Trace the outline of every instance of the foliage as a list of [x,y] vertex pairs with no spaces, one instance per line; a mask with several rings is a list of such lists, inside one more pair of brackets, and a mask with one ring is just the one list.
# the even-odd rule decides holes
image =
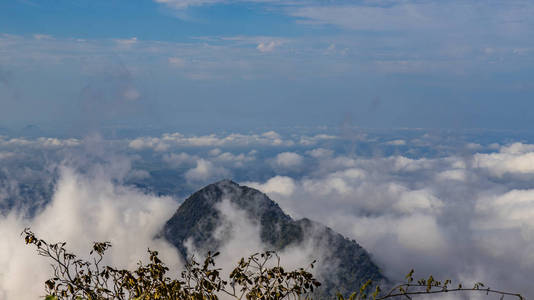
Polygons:
[[[165,276],[170,269],[158,258],[158,252],[149,250],[149,263],[145,265],[139,262],[136,270],[132,271],[101,265],[105,251],[111,247],[110,242],[95,242],[90,253],[92,261],[83,260],[66,250],[64,242],[51,244],[39,238],[27,228],[21,233],[25,236],[25,243],[36,246],[38,254],[52,260],[54,276],[45,282],[46,295],[45,300],[73,299],[78,300],[105,300],[109,299],[132,300],[182,299],[187,300],[215,300],[224,295],[228,298],[249,300],[256,299],[267,300],[290,299],[311,299],[315,289],[321,285],[310,272],[302,268],[286,272],[280,264],[280,258],[273,250],[254,254],[246,259],[242,258],[226,280],[221,279],[220,269],[215,268],[215,257],[220,253],[208,254],[202,264],[193,258],[187,262],[185,270],[181,274],[180,280]],[[411,299],[415,296],[451,293],[480,293],[500,295],[502,300],[507,295],[523,300],[522,295],[492,289],[479,282],[470,288],[464,287],[460,284],[453,286],[451,280],[439,281],[430,276],[426,279],[414,280],[414,269],[406,277],[406,281],[391,288],[385,292],[370,280],[363,284],[360,289],[346,298],[341,294],[337,294],[337,300],[356,300],[371,299],[376,300],[396,298]]]
[[[422,295],[429,295],[449,293],[456,293],[460,292],[467,293],[483,293],[487,295],[492,294],[499,295],[501,300],[506,296],[511,296],[520,300],[526,299],[520,294],[501,291],[492,289],[479,282],[475,283],[471,288],[467,287],[463,287],[461,283],[456,286],[452,286],[452,281],[448,279],[444,281],[438,281],[431,275],[426,279],[419,279],[416,283],[414,280],[414,270],[412,269],[405,277],[406,281],[391,288],[388,292],[384,293],[379,286],[376,286],[371,295],[368,294],[368,290],[372,283],[370,280],[362,286],[359,291],[355,292],[348,297],[347,300],[356,300],[369,299],[378,300],[395,298],[412,299],[412,297]],[[340,294],[338,294],[338,300],[345,300],[345,298]]]
[[187,264],[179,280],[165,276],[169,269],[158,257],[158,252],[149,250],[150,263],[145,265],[140,262],[135,272],[101,265],[104,253],[112,245],[108,242],[95,242],[91,252],[92,262],[81,259],[66,250],[64,242],[52,244],[40,239],[29,229],[24,229],[25,243],[34,245],[37,249],[38,254],[51,259],[53,263],[54,277],[44,282],[47,295],[46,300],[69,299],[84,299],[93,300],[116,299],[124,300],[181,299],[199,300],[206,299],[217,299],[221,293],[236,299],[309,299],[311,294],[320,284],[311,273],[302,268],[291,271],[285,271],[277,254],[271,251],[253,254],[247,259],[242,258],[235,269],[231,273],[228,281],[221,279],[220,269],[216,269],[214,259],[219,253],[209,253],[203,263],[198,263],[192,258]]

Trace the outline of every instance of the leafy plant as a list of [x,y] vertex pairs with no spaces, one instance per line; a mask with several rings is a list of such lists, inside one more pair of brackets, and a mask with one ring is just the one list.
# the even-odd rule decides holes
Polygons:
[[[188,261],[179,279],[173,279],[166,275],[169,269],[159,258],[157,251],[148,250],[149,264],[138,263],[137,269],[133,271],[101,265],[105,253],[112,245],[108,242],[95,242],[90,253],[92,260],[88,261],[79,258],[74,254],[67,251],[65,242],[51,244],[37,237],[28,227],[23,232],[25,242],[35,246],[38,254],[52,260],[53,276],[45,282],[46,300],[74,299],[79,300],[106,300],[110,299],[129,300],[156,300],[160,299],[177,300],[215,300],[224,295],[228,298],[252,300],[311,299],[315,290],[321,284],[308,270],[301,268],[287,272],[280,264],[280,257],[273,251],[253,254],[246,259],[242,258],[225,281],[221,277],[221,269],[215,268],[215,259],[220,253],[209,253],[201,264],[193,258]],[[479,282],[472,287],[464,287],[460,284],[453,286],[451,280],[439,281],[430,276],[426,279],[414,280],[414,269],[406,275],[406,281],[384,291],[370,280],[363,284],[360,289],[346,298],[342,294],[337,294],[337,300],[357,300],[370,299],[377,300],[393,298],[411,299],[415,296],[449,293],[476,293],[495,294],[502,297],[510,296],[523,300],[522,295],[492,289]],[[314,267],[314,261],[309,268]]]
[[[364,284],[358,292],[355,292],[348,297],[347,300],[356,300],[369,299],[378,300],[394,298],[412,299],[414,296],[464,292],[465,293],[485,293],[486,295],[493,294],[499,295],[501,300],[506,296],[510,296],[522,300],[526,299],[522,295],[508,292],[491,289],[480,282],[475,283],[472,287],[465,287],[460,283],[454,286],[451,280],[440,281],[436,280],[431,274],[427,279],[420,279],[415,282],[414,277],[414,271],[413,269],[405,276],[405,282],[394,286],[384,293],[379,286],[376,286],[372,294],[368,294],[369,288],[373,282],[369,281]],[[337,294],[338,300],[346,300],[341,294]]]
[[38,238],[30,229],[25,229],[23,233],[26,243],[36,246],[38,254],[52,260],[54,276],[45,282],[46,300],[72,299],[91,300],[118,299],[122,300],[183,299],[197,300],[210,299],[218,299],[221,294],[237,299],[309,299],[311,294],[320,284],[311,273],[302,268],[286,272],[281,265],[279,256],[274,252],[270,251],[254,254],[246,259],[242,258],[235,269],[229,274],[229,280],[221,280],[220,269],[215,268],[215,257],[220,253],[208,254],[202,264],[192,259],[187,263],[180,279],[173,279],[165,275],[169,270],[158,257],[158,252],[148,250],[150,262],[146,265],[140,262],[136,270],[132,271],[101,265],[106,250],[112,245],[108,242],[95,242],[90,253],[93,261],[86,261],[67,251],[65,242],[52,244]]

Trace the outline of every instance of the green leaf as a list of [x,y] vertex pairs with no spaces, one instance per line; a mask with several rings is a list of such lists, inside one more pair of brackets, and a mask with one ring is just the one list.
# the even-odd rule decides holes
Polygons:
[[45,297],[45,300],[58,300],[57,296],[53,295],[49,295]]

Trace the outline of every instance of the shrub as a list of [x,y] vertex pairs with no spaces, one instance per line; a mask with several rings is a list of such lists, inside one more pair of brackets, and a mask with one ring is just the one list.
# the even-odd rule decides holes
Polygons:
[[[256,299],[267,300],[290,299],[312,299],[314,290],[322,284],[306,269],[302,268],[286,271],[280,263],[280,257],[273,251],[253,254],[246,259],[241,259],[225,281],[221,277],[221,269],[215,268],[215,259],[219,253],[209,253],[201,264],[193,258],[186,263],[185,269],[178,278],[167,277],[169,269],[158,257],[158,251],[148,250],[149,264],[139,263],[137,269],[132,271],[102,265],[102,260],[107,249],[111,247],[110,242],[95,242],[90,253],[92,260],[84,260],[67,251],[65,242],[57,243],[50,243],[38,238],[28,227],[23,232],[25,242],[36,247],[38,254],[52,260],[53,276],[45,282],[46,300],[72,299],[81,300],[105,300],[109,299],[130,300],[155,300],[159,299],[208,300],[217,299],[224,294],[230,298],[251,300]],[[480,282],[468,288],[460,284],[453,286],[451,280],[439,281],[430,276],[426,279],[414,280],[413,269],[406,277],[406,281],[391,288],[384,292],[378,285],[369,291],[373,285],[370,280],[346,299],[348,300],[369,299],[384,299],[402,297],[408,299],[420,295],[431,295],[447,293],[483,293],[500,295],[502,299],[507,296],[525,299],[519,294],[505,292],[491,289]],[[344,300],[343,295],[337,294],[338,300]],[[314,266],[314,261],[309,268]]]

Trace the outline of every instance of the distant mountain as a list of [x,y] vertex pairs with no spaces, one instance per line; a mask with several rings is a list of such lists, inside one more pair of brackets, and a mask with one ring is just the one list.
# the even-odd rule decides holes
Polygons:
[[247,212],[251,220],[256,221],[260,226],[261,241],[271,250],[282,250],[289,246],[297,245],[306,240],[311,239],[311,244],[314,249],[324,249],[326,245],[328,251],[318,251],[318,271],[323,270],[317,277],[324,284],[317,295],[322,297],[332,296],[338,291],[345,295],[359,289],[360,285],[370,279],[376,281],[385,281],[385,278],[371,259],[370,254],[355,241],[348,239],[321,224],[308,219],[294,220],[282,211],[278,204],[256,189],[243,186],[229,180],[224,180],[207,186],[196,192],[184,201],[172,218],[167,221],[162,234],[170,242],[177,247],[179,251],[184,257],[188,256],[187,250],[184,243],[191,240],[196,249],[202,249],[207,252],[218,250],[223,242],[214,237],[214,233],[221,221],[221,214],[216,205],[227,199],[237,207]]

